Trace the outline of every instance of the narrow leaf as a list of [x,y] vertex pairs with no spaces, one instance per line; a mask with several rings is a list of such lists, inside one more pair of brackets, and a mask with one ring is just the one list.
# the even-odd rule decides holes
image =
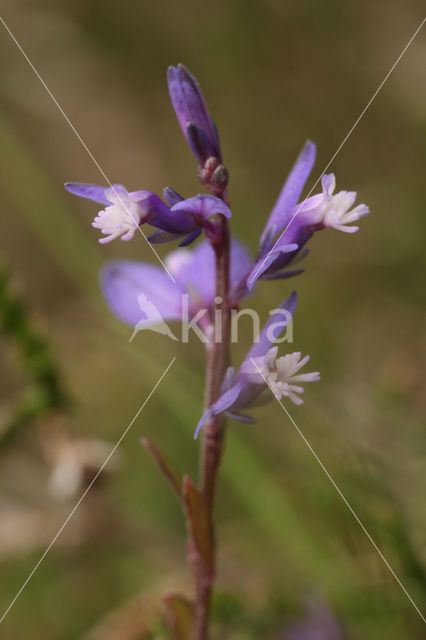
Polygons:
[[164,596],[167,614],[168,624],[173,640],[191,640],[193,626],[194,610],[192,602],[185,597],[175,593],[171,593]]
[[207,505],[204,497],[193,484],[191,480],[188,476],[184,476],[182,492],[187,514],[188,524],[191,535],[197,552],[201,557],[209,571],[213,574],[214,570],[214,545]]
[[179,475],[163,454],[148,438],[142,438],[141,443],[152,456],[163,474],[169,482],[172,488],[180,499],[182,499],[182,492],[181,492]]

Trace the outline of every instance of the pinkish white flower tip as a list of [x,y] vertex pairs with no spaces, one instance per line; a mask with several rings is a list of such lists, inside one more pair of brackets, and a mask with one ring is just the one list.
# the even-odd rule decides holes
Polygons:
[[100,244],[105,244],[119,237],[125,241],[131,240],[144,217],[144,212],[139,204],[132,198],[132,194],[122,187],[115,186],[105,190],[105,196],[111,204],[100,211],[93,221],[92,226],[100,230],[106,237],[99,240]]
[[278,347],[274,346],[265,355],[251,359],[251,363],[247,362],[242,368],[242,372],[250,376],[251,381],[256,384],[263,384],[267,383],[276,397],[280,399],[284,396],[290,398],[294,404],[299,405],[304,402],[298,395],[302,394],[304,390],[298,383],[314,382],[320,380],[320,376],[319,372],[314,372],[302,374],[297,373],[309,360],[309,356],[301,357],[301,352],[296,352],[282,356],[277,358]]
[[325,227],[330,227],[343,232],[353,233],[359,230],[359,226],[347,226],[356,221],[370,212],[369,207],[364,204],[359,205],[353,209],[350,208],[355,204],[356,196],[356,192],[341,191],[334,195],[336,183],[334,174],[322,175],[323,201],[320,207],[321,211],[322,223]]

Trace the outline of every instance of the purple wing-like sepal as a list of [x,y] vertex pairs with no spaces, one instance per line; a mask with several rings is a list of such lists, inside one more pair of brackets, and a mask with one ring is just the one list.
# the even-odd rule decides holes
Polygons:
[[284,185],[276,203],[273,208],[261,238],[262,245],[271,227],[274,233],[278,232],[284,228],[289,222],[291,213],[298,201],[308,177],[314,164],[316,155],[316,147],[313,142],[307,141],[301,151]]

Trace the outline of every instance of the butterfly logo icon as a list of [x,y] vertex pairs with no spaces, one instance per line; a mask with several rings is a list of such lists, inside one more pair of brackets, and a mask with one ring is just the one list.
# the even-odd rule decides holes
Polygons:
[[129,340],[130,343],[139,331],[146,329],[149,329],[153,331],[167,336],[174,341],[178,341],[178,339],[165,322],[157,308],[144,294],[138,294],[138,304],[145,317],[144,317],[135,325],[134,330]]

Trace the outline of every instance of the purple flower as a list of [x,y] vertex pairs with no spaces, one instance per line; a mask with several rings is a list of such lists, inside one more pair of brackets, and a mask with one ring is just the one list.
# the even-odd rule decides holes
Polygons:
[[335,175],[322,175],[322,192],[306,199],[299,204],[297,203],[315,160],[316,150],[314,143],[308,141],[303,148],[291,172],[271,213],[261,237],[259,255],[246,279],[246,286],[250,291],[259,278],[270,279],[284,278],[301,273],[304,269],[287,270],[302,258],[301,250],[312,236],[314,232],[328,227],[349,233],[357,232],[359,227],[350,225],[369,213],[369,209],[364,203],[353,208],[356,197],[356,192],[341,191],[335,194]]
[[279,399],[284,396],[292,400],[296,404],[300,404],[304,401],[298,396],[304,391],[299,383],[318,381],[320,376],[318,372],[299,374],[299,370],[308,362],[309,356],[301,358],[300,351],[277,358],[278,347],[272,345],[278,338],[291,319],[297,302],[297,295],[294,291],[272,315],[246,356],[237,374],[232,367],[228,369],[222,387],[222,395],[204,414],[197,425],[194,438],[196,438],[201,428],[210,417],[224,413],[229,418],[243,422],[254,423],[255,419],[240,412],[264,404],[271,400],[273,396],[270,391]]
[[283,640],[344,640],[346,637],[328,607],[324,602],[309,602],[306,608],[306,617],[302,620],[294,623],[290,625],[283,637]]
[[91,224],[106,236],[98,241],[102,243],[107,243],[119,237],[126,241],[133,237],[138,227],[146,223],[159,229],[148,238],[153,243],[164,242],[178,238],[185,237],[180,244],[185,245],[195,240],[204,228],[211,232],[213,224],[208,219],[217,214],[230,218],[231,212],[228,206],[221,200],[212,195],[199,195],[186,200],[170,189],[165,189],[165,196],[170,206],[165,203],[155,194],[149,191],[138,191],[128,192],[123,185],[116,184],[111,187],[104,187],[79,183],[66,183],[65,188],[72,193],[81,197],[87,198],[104,205],[105,209],[101,210]]
[[[126,324],[134,327],[143,317],[137,298],[142,294],[153,303],[164,321],[182,319],[183,295],[187,294],[189,303],[188,314],[191,319],[202,309],[211,310],[215,295],[215,271],[214,252],[209,243],[205,240],[192,251],[182,248],[174,251],[166,256],[165,261],[168,271],[174,276],[175,284],[163,269],[154,265],[133,261],[112,261],[103,268],[101,275],[101,284],[105,299],[115,315]],[[238,281],[250,266],[252,259],[248,252],[242,244],[233,239],[231,246],[230,278],[232,282]],[[209,324],[212,319],[207,316],[203,319]]]
[[201,90],[195,77],[182,65],[178,64],[176,68],[172,66],[168,68],[167,80],[171,100],[182,130],[201,167],[203,167],[209,158],[214,158],[221,164],[221,154],[217,129],[207,109]]

